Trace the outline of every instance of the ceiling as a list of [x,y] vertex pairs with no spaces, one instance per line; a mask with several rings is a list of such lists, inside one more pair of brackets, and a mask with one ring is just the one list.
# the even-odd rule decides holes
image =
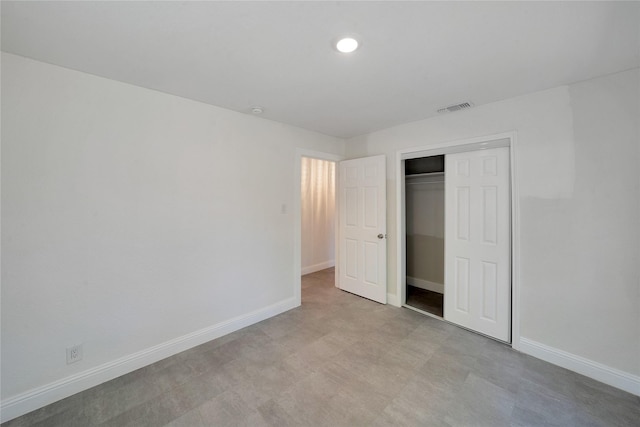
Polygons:
[[[437,109],[469,100],[478,105],[640,66],[640,2],[326,2],[165,2],[2,2],[2,50],[34,59],[250,114],[250,106],[264,106],[263,117],[329,135],[346,138],[437,115]],[[352,54],[341,54],[332,48],[332,41],[344,34],[357,35],[362,47]]]

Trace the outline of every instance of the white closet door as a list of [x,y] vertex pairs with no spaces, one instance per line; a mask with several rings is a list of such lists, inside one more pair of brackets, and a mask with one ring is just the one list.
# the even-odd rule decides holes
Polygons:
[[509,149],[505,147],[446,155],[445,160],[445,272],[444,319],[503,341],[510,341],[511,312],[510,247],[510,192]]
[[339,177],[339,237],[340,241],[339,262],[339,288],[384,304],[387,300],[386,271],[386,164],[385,155],[349,160],[340,162]]

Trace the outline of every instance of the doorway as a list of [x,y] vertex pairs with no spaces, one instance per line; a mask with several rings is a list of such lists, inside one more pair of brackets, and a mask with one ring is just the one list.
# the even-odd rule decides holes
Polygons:
[[301,213],[301,276],[330,268],[335,267],[335,228],[336,162],[308,157],[301,157],[301,188],[300,197],[301,203],[300,207]]
[[[302,191],[302,158],[307,158],[324,160],[332,162],[335,164],[343,160],[343,156],[324,152],[299,148],[295,150],[294,163],[294,180],[292,200],[293,200],[293,208],[291,212],[293,216],[293,263],[293,282],[294,306],[301,306],[302,286],[302,205],[301,201]],[[337,276],[339,268],[336,264],[334,275]],[[336,169],[335,181],[339,178],[339,173]],[[334,248],[334,254],[338,254],[337,244]],[[336,205],[339,205],[339,200],[335,199]],[[334,228],[334,240],[337,232]],[[337,280],[334,281],[337,287]]]

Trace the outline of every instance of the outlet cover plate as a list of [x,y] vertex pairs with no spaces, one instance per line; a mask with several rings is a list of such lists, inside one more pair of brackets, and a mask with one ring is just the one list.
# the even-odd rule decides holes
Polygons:
[[79,361],[82,360],[83,354],[82,348],[82,344],[79,344],[74,346],[66,348],[67,364],[71,364]]

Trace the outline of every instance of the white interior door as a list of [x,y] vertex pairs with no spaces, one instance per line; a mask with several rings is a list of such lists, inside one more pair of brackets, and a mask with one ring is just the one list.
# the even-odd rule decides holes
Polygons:
[[387,295],[386,276],[386,161],[384,155],[343,161],[339,165],[339,239],[340,243],[339,258],[339,288],[375,301],[386,304]]
[[445,161],[445,274],[444,319],[503,341],[510,341],[511,312],[510,305],[511,292],[510,265],[510,192],[509,149],[505,147],[446,155]]

